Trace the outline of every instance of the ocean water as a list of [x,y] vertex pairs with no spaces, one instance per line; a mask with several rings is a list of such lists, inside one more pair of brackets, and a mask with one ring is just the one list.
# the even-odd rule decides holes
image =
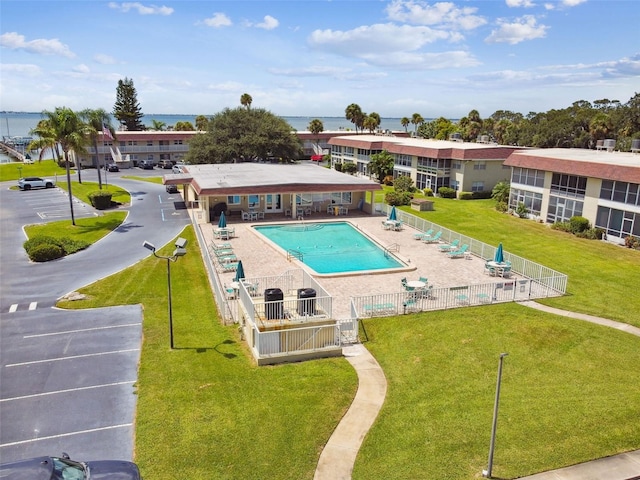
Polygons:
[[[42,119],[41,113],[28,113],[0,112],[0,136],[28,136],[30,130],[37,126],[38,121]],[[323,122],[324,130],[326,131],[354,129],[353,124],[343,117],[284,116],[282,118],[288,122],[296,131],[305,131],[312,119],[318,118]],[[151,126],[153,120],[164,122],[166,125],[171,126],[180,121],[190,121],[195,127],[195,121],[196,115],[183,115],[149,114],[143,116],[142,122],[146,125]],[[399,130],[404,130],[400,122],[400,118],[381,118],[381,129]],[[119,123],[113,118],[111,124],[115,127]]]

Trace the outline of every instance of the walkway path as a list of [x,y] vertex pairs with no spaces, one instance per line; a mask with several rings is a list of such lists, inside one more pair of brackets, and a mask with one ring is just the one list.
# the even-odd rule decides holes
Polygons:
[[[358,373],[359,385],[354,401],[325,446],[319,460],[314,480],[350,480],[358,451],[367,433],[377,417],[386,397],[387,383],[383,371],[371,353],[361,343],[344,348],[344,355]],[[520,478],[522,480],[640,480],[640,450],[637,450],[576,465]],[[576,313],[546,306],[532,301],[525,301],[523,305],[550,313],[590,322],[621,330],[640,337],[640,328],[619,322],[589,315]]]

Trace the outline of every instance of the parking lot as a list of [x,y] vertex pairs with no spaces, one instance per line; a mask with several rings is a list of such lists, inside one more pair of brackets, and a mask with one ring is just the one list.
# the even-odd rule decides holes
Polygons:
[[[69,197],[66,191],[60,188],[55,188],[51,189],[37,189],[20,192],[22,202],[34,211],[43,221],[55,221],[70,218],[70,208]],[[74,198],[74,217],[79,218],[86,217],[95,215],[94,208]]]

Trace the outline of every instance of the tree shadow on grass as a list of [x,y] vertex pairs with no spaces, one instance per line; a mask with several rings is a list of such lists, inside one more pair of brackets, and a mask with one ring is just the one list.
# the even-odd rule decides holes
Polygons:
[[211,350],[213,350],[222,355],[228,359],[232,359],[237,357],[237,355],[233,353],[224,352],[219,349],[220,346],[225,345],[234,345],[236,342],[232,340],[228,339],[212,347],[214,348],[208,347],[176,347],[176,349],[185,350],[194,350],[198,353],[205,353]]

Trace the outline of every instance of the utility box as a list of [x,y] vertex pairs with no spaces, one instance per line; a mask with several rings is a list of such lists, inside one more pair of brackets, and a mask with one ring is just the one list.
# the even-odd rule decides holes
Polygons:
[[271,288],[265,290],[264,294],[265,308],[265,315],[266,319],[281,319],[284,317],[283,304],[284,295],[281,289],[277,288]]
[[316,290],[311,288],[301,288],[297,290],[297,296],[298,300],[297,309],[299,316],[310,316],[315,315],[316,305]]

